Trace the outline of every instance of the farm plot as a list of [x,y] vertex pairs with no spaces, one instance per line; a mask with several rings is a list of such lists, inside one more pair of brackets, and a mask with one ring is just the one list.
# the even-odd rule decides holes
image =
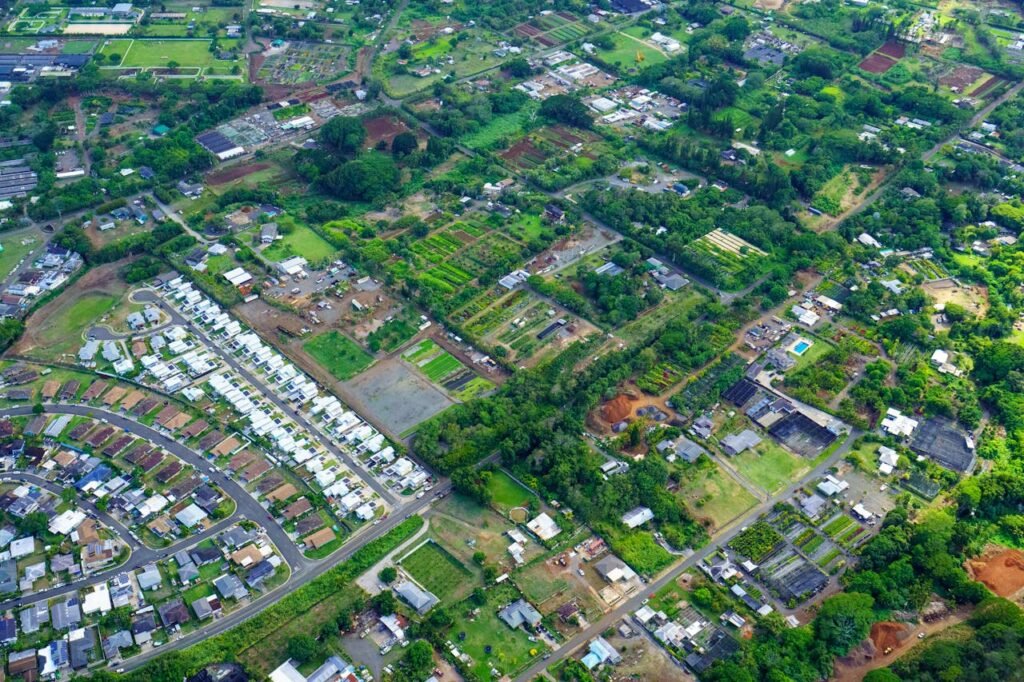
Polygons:
[[942,264],[931,259],[916,258],[907,261],[907,265],[916,272],[920,274],[927,280],[937,280],[949,277],[948,271],[944,268]]
[[687,262],[725,288],[740,288],[757,275],[768,254],[739,237],[721,229],[718,228],[689,244],[683,252]]
[[494,388],[492,383],[477,376],[457,359],[439,346],[431,339],[425,339],[405,352],[401,357],[411,364],[430,381],[444,388],[447,392],[460,399],[468,399]]
[[456,558],[434,541],[427,541],[398,562],[403,569],[420,585],[434,594],[443,601],[449,600],[467,591],[472,573]]
[[518,141],[499,155],[499,156],[513,166],[522,170],[530,170],[539,166],[549,159],[579,145],[584,147],[598,142],[601,138],[592,132],[566,128],[562,126],[553,126],[539,129]]
[[290,42],[280,48],[276,48],[267,54],[257,74],[258,80],[269,83],[288,85],[325,82],[348,70],[351,48],[344,45],[320,43]]
[[785,541],[781,534],[765,521],[758,521],[733,539],[729,544],[732,548],[755,563],[759,563]]
[[579,20],[579,18],[567,12],[553,12],[538,16],[531,20],[518,25],[513,30],[515,36],[532,40],[545,47],[551,47],[576,40],[586,35],[589,31],[588,27]]
[[843,514],[839,514],[825,522],[822,526],[822,531],[841,546],[849,548],[855,547],[868,539],[869,534],[867,530],[849,516]]
[[859,68],[873,74],[882,74],[894,67],[905,54],[905,47],[901,44],[894,41],[886,43],[868,56],[858,64]]

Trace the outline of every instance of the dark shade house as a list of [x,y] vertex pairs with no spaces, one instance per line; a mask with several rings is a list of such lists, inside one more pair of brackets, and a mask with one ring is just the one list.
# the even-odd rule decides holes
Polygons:
[[933,418],[926,421],[918,428],[911,445],[913,451],[934,461],[941,466],[959,473],[968,473],[974,468],[976,457],[973,441],[970,436],[961,431],[952,421],[944,418]]

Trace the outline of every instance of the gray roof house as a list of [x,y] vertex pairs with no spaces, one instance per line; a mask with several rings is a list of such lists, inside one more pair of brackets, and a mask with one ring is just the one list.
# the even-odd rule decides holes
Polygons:
[[416,610],[421,615],[425,613],[438,603],[438,598],[431,593],[421,588],[417,585],[409,581],[403,581],[394,587],[395,593]]
[[532,628],[540,624],[542,617],[540,613],[530,604],[523,599],[519,599],[500,610],[498,614],[499,618],[505,622],[510,628],[516,629],[525,624]]

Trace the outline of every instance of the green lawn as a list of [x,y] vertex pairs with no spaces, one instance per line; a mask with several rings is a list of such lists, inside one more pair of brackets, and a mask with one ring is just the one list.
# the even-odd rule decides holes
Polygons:
[[[616,33],[611,36],[616,47],[612,50],[600,50],[599,55],[605,61],[625,69],[637,68],[641,70],[653,65],[660,64],[668,59],[659,51],[638,39],[621,33]],[[637,61],[637,54],[642,56],[642,61]]]
[[521,485],[501,469],[493,472],[487,482],[487,487],[492,503],[504,513],[513,508],[527,506],[533,497],[533,493]]
[[679,492],[691,514],[698,518],[707,518],[711,520],[714,530],[720,529],[756,504],[755,497],[717,464],[712,462],[712,466],[704,468],[688,467],[681,480]]
[[83,342],[82,336],[87,327],[114,308],[118,299],[113,295],[102,293],[89,293],[82,296],[70,306],[59,310],[60,315],[56,319],[40,321],[39,336],[47,352],[74,352]]
[[[211,40],[202,39],[169,40],[127,39],[110,39],[105,42],[99,51],[102,55],[118,54],[122,59],[116,63],[108,62],[108,66],[133,67],[166,67],[169,61],[174,61],[181,67],[193,67],[197,68],[230,65],[230,62],[218,60],[210,50]],[[220,40],[218,44],[221,50],[230,50],[237,46],[238,40]]]
[[[292,256],[301,256],[311,263],[317,263],[325,261],[334,256],[336,249],[309,228],[302,225],[291,224],[291,231],[268,247],[263,252],[264,257],[271,261],[280,261]],[[277,222],[282,226],[287,225],[289,218],[282,218]]]
[[373,361],[373,357],[354,342],[337,331],[332,330],[314,337],[304,344],[303,348],[308,353],[331,374],[340,380],[346,380],[356,375],[370,365]]
[[739,472],[752,482],[770,492],[775,492],[793,481],[810,466],[808,462],[788,452],[771,440],[765,439],[756,449],[745,451],[731,460]]
[[472,670],[480,681],[494,679],[490,673],[492,667],[502,675],[512,676],[546,651],[543,643],[531,643],[523,629],[512,630],[497,617],[497,611],[503,606],[519,598],[519,594],[513,586],[506,583],[490,587],[487,591],[487,603],[479,609],[479,614],[472,617],[472,607],[456,608],[455,612],[459,614],[450,631],[451,640],[473,659]]
[[455,595],[464,591],[473,575],[465,566],[441,546],[432,541],[428,541],[401,560],[401,566],[422,586],[443,601],[450,599]]
[[811,336],[804,335],[806,339],[813,343],[801,356],[790,355],[796,359],[796,365],[789,371],[794,372],[798,371],[817,362],[820,358],[833,348],[832,344],[826,342],[819,338]]
[[[18,262],[34,249],[40,246],[40,241],[34,237],[29,237],[21,236],[19,237],[0,240],[4,250],[0,254],[0,277],[6,278],[11,272]],[[22,241],[27,241],[27,244],[23,244]]]

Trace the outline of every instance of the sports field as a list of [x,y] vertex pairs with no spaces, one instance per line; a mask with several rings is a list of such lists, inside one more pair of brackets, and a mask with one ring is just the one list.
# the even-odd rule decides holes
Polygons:
[[346,380],[361,372],[373,362],[373,357],[350,339],[337,331],[332,330],[314,337],[304,344],[303,348],[308,353],[324,368],[339,380]]
[[[106,66],[116,66],[124,68],[142,67],[161,68],[167,67],[169,62],[174,62],[183,68],[203,68],[230,65],[230,61],[218,60],[210,48],[212,41],[207,39],[161,40],[133,39],[112,39],[104,42],[98,53],[110,59],[109,55],[116,54],[122,58],[117,62],[107,62]],[[223,52],[237,47],[238,40],[221,40],[218,45]]]
[[464,587],[472,577],[470,571],[452,555],[434,541],[425,543],[401,560],[401,567],[422,586],[443,601],[461,592],[465,592]]

